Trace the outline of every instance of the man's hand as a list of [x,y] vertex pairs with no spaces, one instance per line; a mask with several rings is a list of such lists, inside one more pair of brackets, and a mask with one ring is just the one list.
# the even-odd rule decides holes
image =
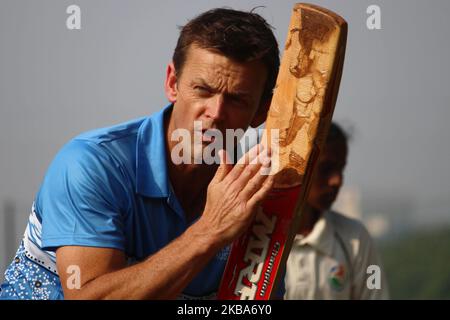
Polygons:
[[[253,218],[258,203],[267,195],[273,184],[273,178],[260,173],[270,168],[270,158],[262,151],[262,147],[258,145],[251,150],[233,167],[227,164],[226,152],[222,151],[220,155],[221,164],[208,188],[205,210],[201,218],[179,237],[143,262],[127,267],[124,252],[107,248],[61,247],[56,252],[58,269],[60,273],[65,299],[140,299],[175,298],[213,257],[219,249],[231,242],[246,230]],[[76,290],[69,289],[66,284],[68,277],[64,272],[69,265],[78,265],[81,271],[81,288]]]
[[228,164],[226,152],[222,149],[219,153],[221,163],[213,179],[208,187],[207,195],[207,199],[204,212],[196,225],[204,229],[217,245],[220,248],[230,243],[247,229],[251,222],[255,214],[257,206],[269,192],[273,184],[273,177],[266,174],[271,165],[270,156],[263,149],[263,145],[257,145],[244,155],[234,167]]

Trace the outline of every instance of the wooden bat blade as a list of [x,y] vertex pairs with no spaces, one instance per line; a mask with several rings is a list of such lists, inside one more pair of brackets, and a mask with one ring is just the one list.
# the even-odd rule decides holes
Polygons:
[[[347,24],[342,18],[328,10],[313,5],[303,4],[296,4],[294,8],[276,86],[266,122],[266,130],[262,142],[274,141],[270,145],[276,161],[272,172],[277,175],[277,187],[288,187],[301,183],[302,179],[306,172],[308,160],[315,141],[319,146],[324,140],[326,131],[318,126],[328,127],[331,118],[337,96],[344,60],[347,29]],[[273,139],[270,135],[272,129],[278,130],[279,135],[278,139]]]
[[255,219],[247,232],[233,243],[218,295],[219,299],[259,299],[264,300],[273,297],[282,274],[300,220],[300,213],[305,200],[314,166],[328,131],[337,97],[343,66],[347,34],[347,25],[344,19],[329,10],[311,4],[296,4],[293,9],[285,47],[273,97],[267,118],[263,141],[272,152],[272,163],[271,174],[275,175],[275,186],[265,201],[258,209]]

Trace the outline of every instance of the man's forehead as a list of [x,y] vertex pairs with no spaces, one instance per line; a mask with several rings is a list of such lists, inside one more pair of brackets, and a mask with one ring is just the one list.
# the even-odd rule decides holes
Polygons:
[[244,62],[238,61],[218,51],[210,49],[200,48],[194,45],[191,45],[188,51],[186,56],[186,60],[185,64],[196,65],[201,64],[209,67],[213,66],[215,67],[214,72],[221,72],[225,75],[244,71],[245,70],[263,66],[262,62],[257,60],[255,61]]
[[186,61],[183,67],[182,75],[188,70],[190,81],[200,82],[204,82],[210,85],[220,85],[219,82],[232,80],[231,83],[237,92],[247,93],[254,84],[254,82],[264,80],[266,69],[261,61],[241,62],[231,59],[220,53],[207,49],[195,47],[189,49]]

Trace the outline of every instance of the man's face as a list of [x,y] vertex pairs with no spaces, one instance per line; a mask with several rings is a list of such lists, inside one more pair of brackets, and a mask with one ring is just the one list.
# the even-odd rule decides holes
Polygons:
[[[194,126],[194,121],[201,121],[203,132],[209,129],[219,129],[224,139],[224,146],[226,146],[226,129],[242,129],[246,130],[249,125],[255,125],[252,122],[257,114],[262,103],[261,98],[266,80],[267,72],[262,62],[258,61],[243,63],[237,62],[215,52],[192,45],[189,49],[181,74],[175,75],[174,65],[169,65],[166,82],[166,92],[169,99],[174,105],[169,126],[169,131],[182,128],[189,130],[193,138]],[[202,149],[212,142],[207,136],[202,136]]]
[[308,197],[308,205],[314,209],[322,212],[329,209],[337,197],[339,190],[343,183],[343,172],[346,164],[347,156],[347,147],[345,142],[341,141],[334,141],[332,142],[327,142],[319,157],[312,180],[311,188]]

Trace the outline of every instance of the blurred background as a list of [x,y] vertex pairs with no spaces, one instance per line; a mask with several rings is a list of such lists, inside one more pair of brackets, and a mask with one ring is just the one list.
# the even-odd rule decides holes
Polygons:
[[[375,239],[384,263],[390,287],[391,297],[395,299],[450,299],[450,129],[447,122],[450,118],[450,65],[449,20],[450,2],[446,0],[421,1],[415,0],[376,1],[354,0],[329,1],[313,0],[315,4],[324,6],[342,15],[349,22],[349,35],[345,67],[334,118],[352,135],[345,184],[336,204],[337,210],[363,221]],[[0,0],[0,274],[12,259],[24,231],[32,202],[48,166],[58,149],[71,138],[86,130],[110,125],[153,113],[167,104],[163,89],[166,65],[170,60],[178,34],[178,27],[196,15],[211,8],[227,6],[244,10],[256,9],[273,27],[281,48],[284,44],[292,7],[295,1],[201,1],[39,0]],[[77,4],[81,10],[81,30],[69,30],[66,26],[67,6]],[[367,29],[366,21],[370,15],[366,11],[370,5],[378,5],[381,11],[381,30]]]

